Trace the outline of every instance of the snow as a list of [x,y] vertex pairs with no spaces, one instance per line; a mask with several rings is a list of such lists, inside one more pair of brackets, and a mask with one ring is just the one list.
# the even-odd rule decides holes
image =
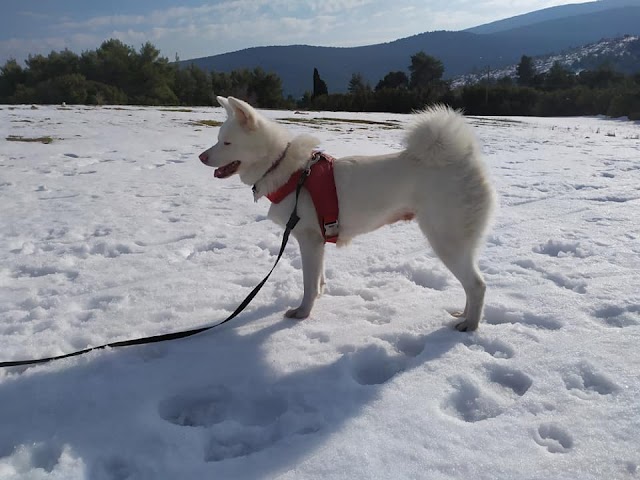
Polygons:
[[[284,320],[283,312],[301,298],[301,264],[294,240],[263,290],[243,315],[225,326],[188,339],[149,346],[105,350],[36,367],[0,369],[0,479],[419,479],[640,479],[640,241],[640,126],[631,122],[598,118],[469,118],[479,136],[501,203],[479,263],[488,283],[486,314],[477,333],[457,333],[448,312],[462,308],[463,290],[431,252],[414,223],[402,222],[356,239],[349,248],[327,247],[327,289],[307,321]],[[217,128],[193,124],[199,120],[224,120],[223,109],[112,108],[0,106],[0,361],[57,355],[100,344],[216,323],[227,316],[270,268],[279,248],[281,230],[266,219],[267,201],[254,204],[250,190],[236,178],[218,181],[196,156],[215,141]],[[271,112],[266,115],[286,121],[293,130],[318,135],[331,155],[390,152],[401,148],[403,115]],[[53,137],[51,144],[5,141],[8,136]]]

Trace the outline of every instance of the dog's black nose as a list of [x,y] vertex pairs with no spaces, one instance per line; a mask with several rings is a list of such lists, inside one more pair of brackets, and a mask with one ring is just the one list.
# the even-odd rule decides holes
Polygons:
[[208,155],[206,151],[199,155],[199,159],[200,159],[202,163],[207,164],[208,159]]

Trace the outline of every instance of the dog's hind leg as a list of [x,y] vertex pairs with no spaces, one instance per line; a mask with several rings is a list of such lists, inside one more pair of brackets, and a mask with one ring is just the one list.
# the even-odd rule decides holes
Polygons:
[[419,222],[420,226],[427,237],[434,251],[446,266],[462,285],[466,295],[464,313],[453,315],[463,319],[456,327],[460,331],[471,331],[477,329],[482,315],[486,285],[477,267],[475,257],[475,239],[471,239],[448,234],[429,227],[428,222]]
[[466,299],[464,311],[459,317],[463,320],[455,326],[458,331],[471,331],[477,329],[481,318],[483,308],[486,285],[480,273],[477,268],[473,255],[468,251],[453,255],[448,251],[441,253],[436,251],[443,262],[462,285],[466,295]]
[[324,240],[315,232],[307,232],[303,231],[295,235],[299,244],[302,261],[304,292],[302,301],[299,307],[287,311],[285,316],[289,318],[303,319],[309,316],[316,300],[324,286]]

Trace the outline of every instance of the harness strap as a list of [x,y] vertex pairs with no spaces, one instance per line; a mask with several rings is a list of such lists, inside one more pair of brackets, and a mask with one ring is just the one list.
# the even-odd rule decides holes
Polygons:
[[310,195],[315,208],[319,226],[325,242],[336,243],[339,236],[339,207],[333,165],[335,159],[326,153],[316,150],[312,155],[311,160],[306,168],[294,172],[286,183],[276,190],[266,195],[272,203],[279,203],[294,191],[301,175],[305,172],[309,177],[305,185]]
[[280,249],[275,262],[271,269],[261,282],[251,291],[231,315],[222,321],[216,324],[183,331],[140,338],[129,340],[113,342],[106,344],[66,354],[46,358],[0,362],[0,368],[40,364],[81,355],[94,351],[109,348],[115,348],[163,342],[192,336],[218,327],[230,321],[240,314],[250,303],[267,281],[279,262],[283,254],[291,233],[300,219],[297,213],[298,200],[300,191],[309,173],[308,171],[304,171],[299,178],[296,188],[296,192],[294,208],[285,228]]

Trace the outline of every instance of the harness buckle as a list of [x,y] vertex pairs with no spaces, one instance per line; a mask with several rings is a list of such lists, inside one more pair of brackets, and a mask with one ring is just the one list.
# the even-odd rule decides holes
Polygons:
[[325,238],[329,238],[336,237],[339,235],[339,224],[337,220],[336,221],[327,223],[324,223],[324,228]]

